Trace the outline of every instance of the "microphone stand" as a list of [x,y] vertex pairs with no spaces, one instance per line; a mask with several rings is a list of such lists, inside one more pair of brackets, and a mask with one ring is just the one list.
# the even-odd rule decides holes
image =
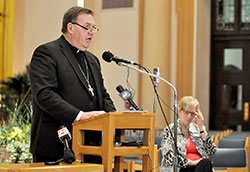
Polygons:
[[[153,82],[154,80],[153,84],[154,82],[154,88],[155,92],[154,97],[153,112],[156,113],[157,98],[157,92],[159,81],[159,79],[155,78],[154,78]],[[159,69],[160,71],[159,67],[156,68],[154,68],[154,74],[158,76],[160,75]]]
[[131,69],[135,70],[146,75],[148,75],[152,77],[156,78],[163,81],[164,82],[172,88],[174,92],[174,153],[173,168],[173,172],[177,172],[177,167],[178,161],[177,154],[178,150],[177,149],[177,91],[173,84],[172,84],[168,81],[161,77],[154,74],[148,73],[135,67],[122,62],[117,63],[118,65],[127,67]]
[[[157,93],[156,92],[154,95],[154,101],[153,108],[153,112],[156,113],[157,97]],[[158,86],[156,83],[154,86],[155,87],[155,91],[157,92]]]

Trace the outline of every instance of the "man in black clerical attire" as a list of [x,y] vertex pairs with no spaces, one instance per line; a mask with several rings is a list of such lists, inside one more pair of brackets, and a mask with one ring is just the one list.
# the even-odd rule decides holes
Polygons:
[[[116,110],[112,101],[104,86],[103,78],[101,72],[100,64],[98,58],[87,50],[95,33],[98,31],[94,20],[92,10],[80,7],[71,7],[64,15],[62,27],[62,36],[56,40],[39,46],[34,52],[30,66],[30,77],[33,100],[33,113],[31,133],[31,143],[30,150],[33,155],[33,162],[55,161],[63,157],[64,147],[58,137],[57,132],[60,126],[64,123],[72,134],[72,123],[78,120],[84,120],[94,116],[97,116],[106,112],[111,112]],[[102,134],[98,133],[99,136],[92,132],[87,132],[85,144],[100,145]],[[88,163],[88,157],[84,160]]]

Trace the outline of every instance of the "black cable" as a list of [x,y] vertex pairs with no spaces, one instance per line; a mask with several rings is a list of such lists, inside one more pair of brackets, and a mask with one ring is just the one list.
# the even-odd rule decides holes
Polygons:
[[[131,99],[133,99],[136,93],[136,91],[131,85],[129,81],[129,68],[127,68],[127,73],[126,82],[128,89],[131,93]],[[131,92],[131,90],[132,90],[132,91]]]
[[[172,130],[170,128],[169,123],[167,119],[161,103],[158,93],[155,87],[154,88],[154,84],[153,77],[151,76],[149,76],[153,85],[154,91],[156,95],[157,99],[158,102],[162,113],[165,121],[170,132],[170,134],[173,140],[175,147],[177,147],[177,143],[175,141]],[[143,66],[139,66],[148,73],[150,73],[150,70],[149,70]],[[169,104],[167,107],[169,107],[172,112],[175,112],[170,108]],[[177,149],[177,153],[178,155],[178,151]]]
[[[158,94],[158,92],[154,86],[154,84],[153,77],[151,76],[149,76],[154,89],[154,93],[156,94],[157,100],[158,102],[162,113],[165,121],[167,125],[168,129],[173,140],[173,142],[176,148],[177,148],[177,144],[175,140],[175,138],[173,134],[173,132],[170,128],[169,123],[167,119],[161,103],[161,99],[160,101],[161,97]],[[141,65],[139,65],[139,68],[141,68],[147,72],[147,73],[151,73],[150,70],[149,70],[143,66]],[[168,104],[163,101],[164,105],[165,104],[173,113],[174,111]],[[176,153],[177,155],[179,154],[178,149],[176,149]],[[128,82],[128,78],[129,74],[128,73],[127,80],[127,84]],[[151,169],[152,170],[155,168]]]
[[174,108],[173,110],[164,100],[160,95],[158,95],[160,99],[163,103],[164,105],[168,107],[170,111],[174,112]]

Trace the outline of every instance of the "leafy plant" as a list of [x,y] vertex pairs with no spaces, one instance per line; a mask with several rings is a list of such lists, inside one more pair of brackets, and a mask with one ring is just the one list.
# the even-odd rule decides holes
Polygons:
[[[7,162],[13,162],[17,163],[24,162],[28,159],[31,159],[32,157],[31,153],[29,151],[30,139],[30,135],[31,123],[29,122],[31,117],[32,111],[32,109],[31,104],[27,104],[23,102],[25,102],[25,96],[24,99],[21,103],[17,103],[17,104],[13,111],[4,105],[3,108],[5,108],[9,115],[9,117],[7,121],[3,121],[3,125],[0,128],[0,146],[6,146],[6,150],[9,154],[10,156]],[[24,112],[27,114],[23,115],[21,109],[25,109],[23,108],[27,109]]]
[[[31,97],[30,84],[28,75],[29,69],[29,65],[27,65],[25,71],[21,74],[16,75],[18,76],[11,77],[6,81],[2,81],[0,82],[1,86],[0,95],[1,99],[0,108],[1,106],[0,117],[2,116],[5,120],[8,120],[9,116],[9,111],[14,111],[17,106],[21,103],[28,105],[31,101]],[[25,112],[27,109],[24,104],[21,109],[19,109],[22,113],[20,114],[24,115],[26,114]]]
[[1,81],[2,86],[1,93],[2,100],[1,101],[1,112],[4,118],[0,118],[1,122],[0,131],[0,146],[6,146],[6,151],[10,154],[9,158],[7,162],[13,162],[17,163],[24,162],[28,159],[30,159],[33,157],[29,151],[30,140],[31,118],[32,114],[31,95],[29,80],[28,75],[28,67],[26,67],[27,70],[22,74],[15,77],[11,77],[8,81]]

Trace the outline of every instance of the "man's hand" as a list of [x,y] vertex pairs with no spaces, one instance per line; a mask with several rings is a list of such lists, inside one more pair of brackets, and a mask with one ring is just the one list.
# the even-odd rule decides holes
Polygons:
[[80,118],[80,120],[85,120],[92,117],[98,116],[107,112],[103,111],[90,111],[88,112],[83,112]]

